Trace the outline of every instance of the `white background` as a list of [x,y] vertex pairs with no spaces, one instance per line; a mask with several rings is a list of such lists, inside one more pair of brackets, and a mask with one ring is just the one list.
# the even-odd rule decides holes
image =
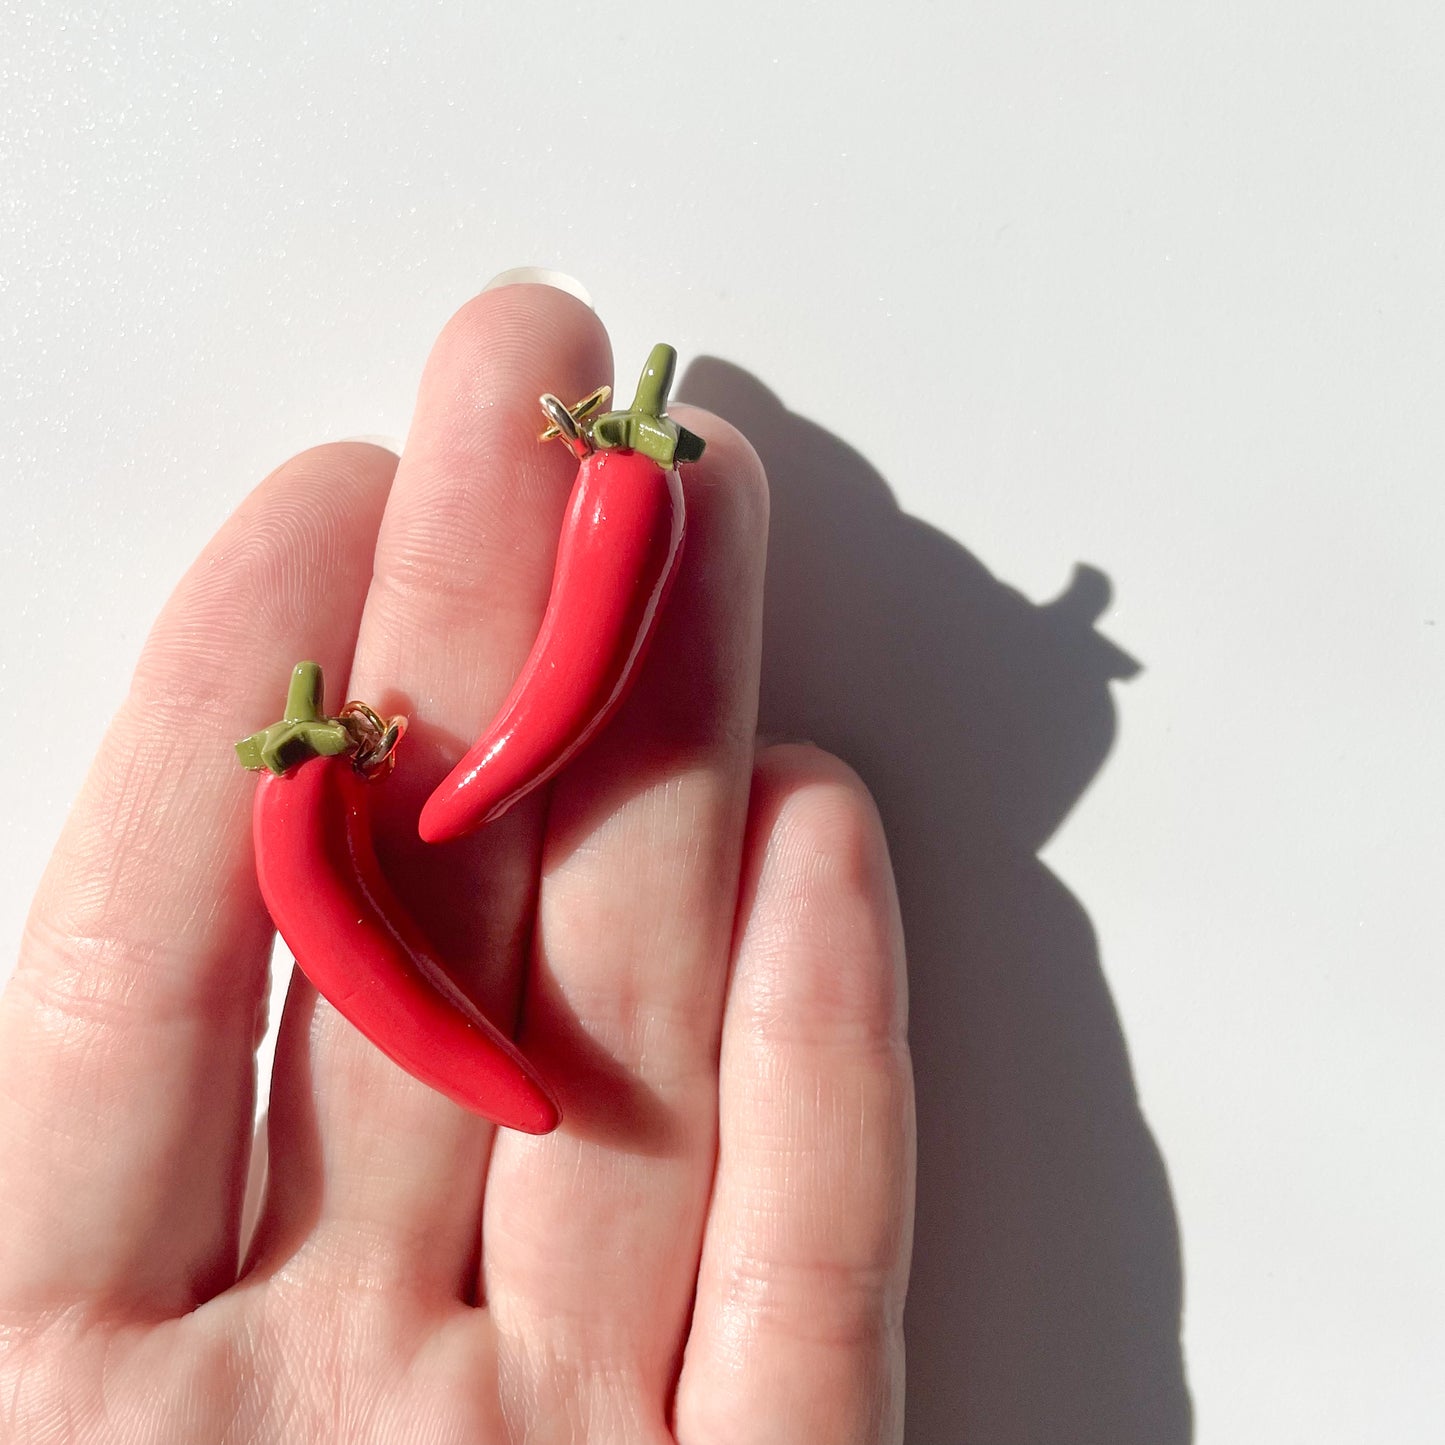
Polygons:
[[259,476],[296,448],[339,435],[404,435],[421,361],[447,314],[503,267],[555,265],[581,278],[613,332],[623,382],[660,335],[694,362],[683,389],[752,433],[775,479],[764,726],[835,746],[874,784],[891,831],[910,935],[922,1135],[920,1222],[910,1323],[910,1445],[1143,1445],[1436,1440],[1445,1409],[1441,1029],[1445,382],[1445,26],[1437,4],[1038,3],[651,6],[239,4],[13,5],[0,22],[0,715],[5,832],[0,911],[7,946],[154,612],[204,540]]

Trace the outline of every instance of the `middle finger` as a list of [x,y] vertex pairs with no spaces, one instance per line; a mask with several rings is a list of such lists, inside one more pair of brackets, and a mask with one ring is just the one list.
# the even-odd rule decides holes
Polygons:
[[[427,364],[411,429],[384,519],[347,697],[361,697],[384,713],[404,711],[416,719],[382,798],[378,842],[389,874],[463,987],[505,1031],[513,1021],[536,877],[541,804],[519,807],[504,821],[446,849],[423,846],[415,833],[419,806],[500,702],[526,655],[546,604],[560,521],[576,467],[562,447],[538,445],[540,392],[577,396],[610,379],[610,347],[600,322],[580,301],[548,286],[518,285],[482,293],[446,326]],[[272,1181],[257,1252],[285,1256],[309,1233],[329,1267],[426,1291],[468,1289],[491,1126],[402,1072],[297,978],[288,1000],[277,1050],[270,1119]]]
[[762,467],[745,439],[715,416],[678,407],[678,419],[707,439],[706,455],[684,470],[688,530],[679,574],[635,690],[610,724],[558,778],[551,799],[523,1039],[540,1060],[557,1059],[556,1080],[568,1121],[554,1136],[498,1140],[486,1186],[483,1289],[500,1335],[504,1366],[541,1359],[552,1361],[557,1389],[575,1412],[616,1409],[627,1413],[626,1438],[651,1438],[686,1329],[713,1167],[717,1118],[718,1048],[754,750],[768,503]]

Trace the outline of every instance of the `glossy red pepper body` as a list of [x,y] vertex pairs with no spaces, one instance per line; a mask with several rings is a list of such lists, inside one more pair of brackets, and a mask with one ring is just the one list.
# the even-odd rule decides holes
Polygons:
[[253,817],[257,874],[266,906],[302,971],[333,1006],[403,1069],[467,1108],[508,1127],[539,1134],[555,1128],[561,1118],[557,1103],[535,1069],[450,978],[381,873],[371,841],[370,794],[376,785],[357,772],[348,756],[310,758],[282,776],[264,775],[257,785]]
[[539,634],[525,666],[495,720],[426,802],[418,826],[423,840],[443,843],[497,817],[528,791],[552,777],[598,730],[619,704],[645,652],[677,568],[684,541],[684,501],[678,473],[635,451],[600,451],[582,459],[561,536],[549,600]]
[[494,720],[428,800],[420,815],[419,833],[426,842],[443,843],[496,818],[529,791],[552,777],[599,729],[623,699],[643,657],[680,561],[684,536],[684,495],[675,466],[702,456],[703,440],[675,423],[664,411],[677,357],[672,347],[660,343],[650,352],[631,408],[583,421],[610,392],[605,386],[571,410],[549,394],[540,400],[553,425],[542,435],[562,437],[581,460],[559,544],[551,591],[539,634],[523,670]]
[[[404,1070],[468,1109],[508,1127],[540,1135],[560,1123],[558,1103],[538,1072],[453,981],[384,877],[373,847],[371,811],[378,783],[357,767],[367,761],[345,716],[357,709],[378,725],[375,713],[351,703],[339,719],[320,716],[321,674],[314,663],[302,663],[294,670],[285,719],[237,745],[243,764],[262,772],[253,804],[253,841],[258,883],[271,917],[301,969],[323,997]],[[378,762],[394,744],[402,719],[385,730]]]

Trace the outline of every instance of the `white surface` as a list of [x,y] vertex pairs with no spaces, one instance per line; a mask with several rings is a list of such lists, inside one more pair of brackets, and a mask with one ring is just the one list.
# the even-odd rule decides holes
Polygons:
[[[0,547],[0,719],[7,822],[0,919],[9,940],[151,618],[194,552],[257,477],[292,450],[334,435],[402,434],[428,341],[453,308],[505,266],[544,263],[579,276],[610,326],[624,375],[658,334],[753,375],[702,366],[690,386],[751,426],[778,476],[767,694],[769,721],[845,750],[879,791],[899,858],[913,950],[924,1152],[911,1359],[910,1445],[1150,1445],[1192,1438],[1210,1444],[1435,1440],[1442,1412],[1441,940],[1445,302],[1445,28],[1438,6],[1052,4],[628,7],[270,4],[7,8],[0,29],[0,453],[7,524]],[[1112,686],[1120,724],[1111,754],[1105,675],[1128,668],[1037,604],[1059,593],[1079,560],[1108,573],[1117,599],[1099,629],[1143,667]],[[1184,1362],[1175,1351],[1175,1249],[1182,1247]]]

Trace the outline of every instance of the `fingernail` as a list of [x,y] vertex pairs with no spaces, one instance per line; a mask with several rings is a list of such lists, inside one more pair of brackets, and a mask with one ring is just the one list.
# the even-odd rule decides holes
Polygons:
[[563,272],[541,267],[525,266],[508,269],[494,277],[482,289],[488,291],[511,285],[524,284],[547,285],[576,297],[591,309],[595,309],[590,293],[579,281]]
[[398,438],[377,434],[365,434],[342,438],[342,442],[373,445],[382,448],[399,456],[402,449],[402,443]]

